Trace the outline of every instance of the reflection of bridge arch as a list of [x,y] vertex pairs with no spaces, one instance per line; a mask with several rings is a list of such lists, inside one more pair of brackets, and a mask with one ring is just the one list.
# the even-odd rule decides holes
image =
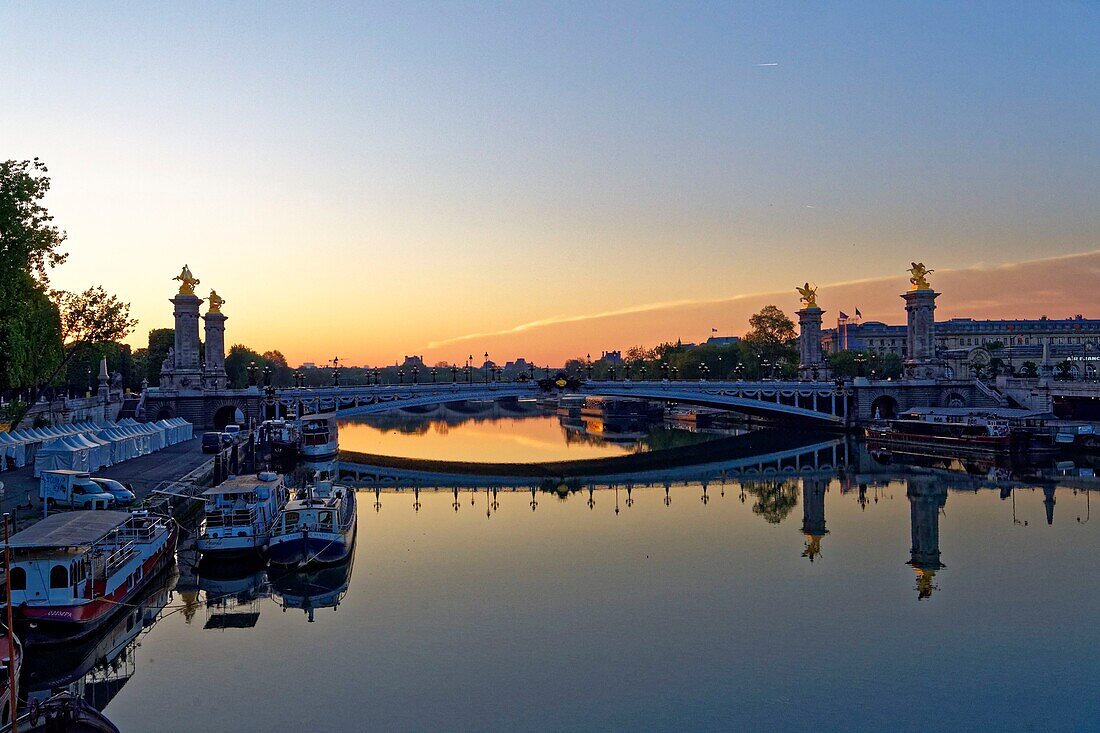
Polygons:
[[616,458],[527,465],[493,464],[452,464],[444,462],[408,461],[395,466],[379,466],[342,459],[338,465],[340,480],[356,486],[374,488],[399,487],[504,487],[508,488],[537,487],[548,481],[564,480],[589,486],[661,485],[815,475],[832,475],[847,463],[847,445],[841,440],[820,441],[787,447],[772,446],[767,452],[727,458],[713,457],[682,465],[653,465],[656,453],[667,454],[671,458],[687,452],[681,448],[648,454],[647,464],[633,469],[630,455]]
[[[576,390],[578,394],[633,398],[710,407],[769,417],[828,424],[844,424],[848,418],[848,393],[836,391],[831,383],[789,382],[685,382],[651,381],[614,382],[585,382]],[[418,408],[433,405],[472,401],[529,398],[541,393],[534,383],[507,383],[467,384],[459,383],[447,385],[395,385],[278,390],[278,401],[288,407],[300,407],[306,413],[334,411],[342,417],[380,413],[398,408]]]

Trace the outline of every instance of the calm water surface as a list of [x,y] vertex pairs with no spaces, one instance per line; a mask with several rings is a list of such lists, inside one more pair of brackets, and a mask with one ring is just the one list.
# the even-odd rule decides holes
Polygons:
[[[84,683],[123,731],[418,730],[1090,730],[1100,725],[1096,563],[1100,523],[1091,523],[1088,478],[1041,486],[928,469],[902,469],[870,462],[803,476],[681,483],[670,486],[602,487],[570,493],[470,490],[436,491],[391,490],[361,493],[354,564],[306,577],[243,573],[206,577],[190,568],[194,554],[182,551],[177,589],[152,596],[141,633],[120,626],[90,656],[101,660]],[[50,662],[56,677],[69,660]]]
[[601,458],[703,441],[709,437],[652,423],[607,424],[598,419],[564,418],[522,402],[515,408],[524,414],[511,414],[496,407],[476,411],[471,414],[449,411],[444,417],[412,415],[398,412],[339,421],[340,449],[361,453],[435,460],[479,462],[523,463]]

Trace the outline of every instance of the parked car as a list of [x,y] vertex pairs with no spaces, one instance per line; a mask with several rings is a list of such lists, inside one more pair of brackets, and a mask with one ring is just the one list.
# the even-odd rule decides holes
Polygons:
[[205,432],[202,437],[202,451],[205,453],[218,453],[225,444],[223,438],[224,433],[218,432]]
[[232,424],[227,424],[224,429],[223,432],[231,437],[232,442],[238,442],[244,437],[240,425]]
[[68,470],[48,470],[43,472],[40,478],[39,496],[48,508],[99,509],[107,509],[115,500],[113,496],[92,480],[87,472]]
[[115,480],[106,478],[92,477],[92,481],[98,485],[106,492],[110,494],[114,497],[116,506],[128,506],[134,503],[136,496],[129,488]]

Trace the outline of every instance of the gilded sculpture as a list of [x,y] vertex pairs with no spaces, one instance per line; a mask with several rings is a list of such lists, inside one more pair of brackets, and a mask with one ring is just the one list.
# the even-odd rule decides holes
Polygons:
[[201,281],[193,276],[188,266],[185,263],[180,275],[172,279],[180,282],[179,294],[184,295],[194,295],[194,287]]
[[209,305],[208,313],[221,313],[221,307],[226,301],[217,294],[215,290],[211,289],[208,301]]
[[911,274],[910,281],[912,285],[911,290],[930,290],[931,286],[926,277],[935,270],[924,267],[924,263],[911,262],[911,268],[907,271]]
[[817,286],[816,285],[812,287],[807,281],[803,287],[796,287],[796,291],[800,294],[800,299],[805,309],[817,308],[816,297]]

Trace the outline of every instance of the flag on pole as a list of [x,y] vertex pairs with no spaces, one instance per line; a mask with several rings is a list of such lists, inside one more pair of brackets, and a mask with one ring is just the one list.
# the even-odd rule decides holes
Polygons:
[[711,330],[712,333],[718,333],[718,329],[714,327],[712,327]]
[[855,315],[857,319],[861,319],[862,315],[858,307],[855,310]]
[[838,320],[843,321],[847,321],[849,318],[848,314],[842,311],[840,311]]

